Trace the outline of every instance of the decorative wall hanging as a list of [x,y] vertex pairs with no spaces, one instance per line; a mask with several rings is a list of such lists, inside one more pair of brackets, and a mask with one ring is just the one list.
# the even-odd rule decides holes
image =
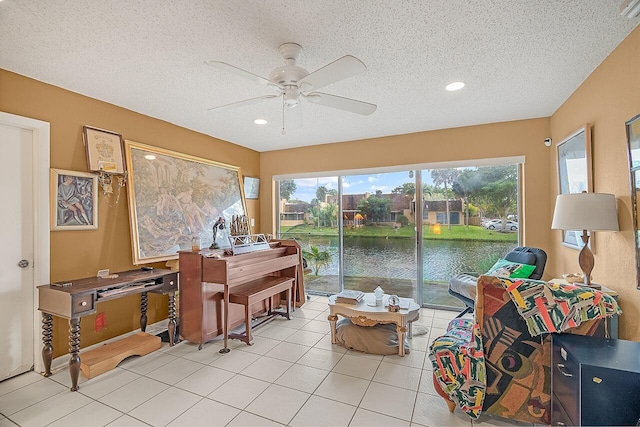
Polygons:
[[[559,194],[587,192],[593,192],[592,176],[591,143],[591,132],[590,125],[587,124],[569,136],[557,145],[557,155],[559,186]],[[582,247],[581,231],[563,231],[563,245],[577,249]],[[593,237],[589,242],[592,252],[595,252]]]
[[[234,215],[244,215],[246,211],[245,202],[242,194],[240,168],[127,140],[125,146],[128,175],[127,186],[134,265],[178,258],[177,251],[191,249],[193,238],[200,237],[201,247],[209,247],[213,242],[212,230],[215,222],[222,216],[229,224]],[[230,247],[225,229],[218,230],[217,242],[222,247]]]
[[244,176],[244,186],[245,198],[250,199],[258,199],[259,195],[259,178],[248,177]]
[[98,180],[103,192],[104,196],[108,198],[114,193],[114,185],[117,185],[116,198],[115,203],[119,201],[121,189],[126,184],[126,172],[124,158],[123,139],[121,134],[110,131],[88,126],[83,126],[83,140],[85,147],[88,169],[91,172],[96,172],[98,175]]
[[96,175],[87,173],[56,169],[50,169],[50,198],[51,230],[85,230],[98,228],[97,205],[98,180]]

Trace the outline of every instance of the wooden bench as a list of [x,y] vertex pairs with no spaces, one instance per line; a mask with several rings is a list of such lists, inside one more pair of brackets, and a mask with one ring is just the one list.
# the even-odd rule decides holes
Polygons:
[[[291,296],[291,291],[295,278],[282,276],[266,276],[230,288],[229,293],[229,302],[244,305],[245,311],[245,334],[230,334],[229,338],[239,339],[243,341],[248,345],[252,345],[252,340],[251,331],[252,327],[251,322],[252,317],[251,306],[256,303],[269,299],[267,318],[253,327],[256,327],[271,319],[276,315],[280,315],[290,319]],[[282,293],[286,291],[286,312],[273,311],[273,297]]]

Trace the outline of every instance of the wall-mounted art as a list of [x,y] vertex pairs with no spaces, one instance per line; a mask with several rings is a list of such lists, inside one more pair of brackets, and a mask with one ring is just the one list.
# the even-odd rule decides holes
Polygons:
[[259,178],[248,177],[244,176],[244,186],[245,198],[250,199],[258,199],[259,195]]
[[50,169],[50,190],[51,200],[50,204],[51,222],[51,229],[56,231],[69,230],[86,230],[98,228],[98,213],[97,205],[98,183],[97,176],[89,173],[57,169]]
[[[201,247],[209,247],[213,242],[213,225],[221,215],[229,225],[233,215],[244,215],[246,211],[245,202],[242,195],[240,168],[127,140],[124,144],[128,175],[127,185],[133,256],[134,265],[178,258],[177,250],[191,250],[194,238],[200,238]],[[221,248],[229,247],[228,229],[217,231],[216,241]]]
[[92,172],[105,172],[113,174],[125,174],[125,166],[123,150],[123,142],[122,135],[114,132],[88,126],[83,126],[83,135],[88,166],[88,170]]
[[[587,192],[593,192],[591,148],[591,132],[590,125],[587,124],[570,135],[557,145],[557,155],[559,186],[559,194]],[[563,231],[563,245],[574,248],[579,249],[584,245],[581,238],[582,231]],[[592,251],[595,252],[593,235],[589,242]]]

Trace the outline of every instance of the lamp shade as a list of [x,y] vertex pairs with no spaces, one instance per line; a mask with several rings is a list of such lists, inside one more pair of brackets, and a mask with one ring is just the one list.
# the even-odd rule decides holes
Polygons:
[[613,194],[599,193],[573,193],[571,194],[561,194],[557,196],[552,225],[551,229],[572,230],[607,231],[618,231],[619,229],[616,205],[616,199]]

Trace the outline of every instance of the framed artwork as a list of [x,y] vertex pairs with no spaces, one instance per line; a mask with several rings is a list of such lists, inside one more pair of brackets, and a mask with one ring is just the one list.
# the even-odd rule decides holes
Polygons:
[[57,169],[50,169],[50,190],[51,200],[50,204],[51,220],[51,229],[56,231],[69,230],[86,230],[98,228],[98,208],[97,204],[98,184],[98,179],[96,175],[87,173]]
[[634,229],[636,272],[636,287],[640,289],[640,214],[639,206],[640,200],[640,114],[628,120],[625,124],[626,128],[627,140],[629,155],[630,177],[630,185],[632,208],[632,221]]
[[245,198],[250,199],[258,199],[259,193],[259,179],[250,177],[244,177],[244,188]]
[[[246,211],[245,201],[242,193],[240,168],[127,140],[124,144],[128,175],[127,189],[131,228],[133,263],[137,264],[176,259],[178,250],[191,250],[193,241],[198,238],[202,247],[208,247],[213,244],[213,226],[221,216],[225,219],[226,224],[230,224],[233,215],[244,215]],[[230,248],[228,229],[217,230],[215,243],[221,248]]]
[[[558,168],[559,190],[560,194],[587,192],[593,192],[591,148],[591,136],[590,125],[587,124],[569,136],[557,145],[557,158]],[[582,231],[572,231],[563,231],[563,245],[577,249],[581,249],[583,243],[581,237]],[[592,252],[594,252],[594,237],[592,235],[589,242]]]
[[90,172],[105,172],[113,174],[125,174],[125,168],[122,135],[109,131],[88,126],[83,126],[83,136],[85,147],[88,169]]

